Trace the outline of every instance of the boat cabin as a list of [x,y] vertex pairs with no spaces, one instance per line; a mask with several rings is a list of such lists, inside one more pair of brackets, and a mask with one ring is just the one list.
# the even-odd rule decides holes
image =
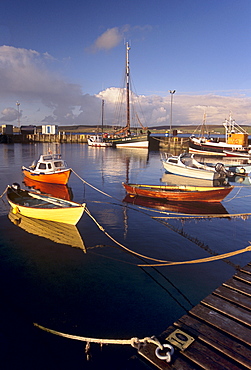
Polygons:
[[47,173],[64,170],[68,167],[67,166],[66,162],[62,159],[61,154],[49,154],[45,155],[41,155],[39,159],[33,162],[29,168],[33,171],[36,172],[40,172],[42,171]]

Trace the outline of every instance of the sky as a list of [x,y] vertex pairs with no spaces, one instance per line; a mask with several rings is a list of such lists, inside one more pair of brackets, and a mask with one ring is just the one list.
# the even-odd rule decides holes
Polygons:
[[[170,122],[174,125],[200,125],[206,113],[206,124],[221,124],[231,114],[239,125],[251,125],[251,0],[245,0],[108,0],[104,1],[96,0],[44,0],[40,2],[32,0],[1,0],[0,5],[0,124],[27,125],[55,124],[60,125],[101,125],[101,100],[105,100],[104,115],[104,125],[117,125],[118,97],[122,90],[125,67],[125,42],[130,42],[130,70],[133,94],[138,97],[139,118],[144,126],[151,127],[162,125],[169,128]],[[174,95],[169,93],[175,89]]]

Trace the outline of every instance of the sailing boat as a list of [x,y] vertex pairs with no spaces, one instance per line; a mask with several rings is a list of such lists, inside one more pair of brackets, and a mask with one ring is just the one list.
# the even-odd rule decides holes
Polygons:
[[126,103],[126,126],[120,130],[116,132],[110,137],[105,140],[113,144],[116,148],[120,147],[147,148],[149,147],[149,140],[150,132],[148,131],[145,133],[141,130],[146,128],[140,123],[142,127],[139,134],[131,132],[130,113],[130,80],[129,57],[129,53],[130,47],[128,41],[126,44]]
[[103,131],[103,126],[104,108],[104,101],[102,98],[102,130],[101,135],[97,134],[98,135],[92,135],[88,136],[87,141],[89,146],[100,147],[111,147],[113,144],[104,140]]

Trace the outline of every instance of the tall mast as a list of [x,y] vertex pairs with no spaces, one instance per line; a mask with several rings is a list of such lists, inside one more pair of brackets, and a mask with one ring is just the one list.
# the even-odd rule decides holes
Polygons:
[[127,123],[126,127],[130,130],[130,92],[129,79],[130,81],[129,74],[130,70],[129,69],[129,53],[130,47],[128,41],[126,44],[126,96],[127,114]]
[[102,114],[101,118],[102,128],[102,132],[103,134],[103,129],[104,115],[104,99],[102,99]]

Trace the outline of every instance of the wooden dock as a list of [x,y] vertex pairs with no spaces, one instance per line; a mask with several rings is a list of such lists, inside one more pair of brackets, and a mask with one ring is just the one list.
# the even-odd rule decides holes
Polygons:
[[156,357],[155,352],[157,347],[153,344],[147,344],[141,348],[138,352],[153,365],[158,369],[195,370],[203,369],[218,370],[226,370],[251,369],[251,262],[248,265],[241,269],[230,279],[224,283],[185,315],[168,328],[158,337],[161,343],[169,343],[174,347],[174,352],[169,363]]

